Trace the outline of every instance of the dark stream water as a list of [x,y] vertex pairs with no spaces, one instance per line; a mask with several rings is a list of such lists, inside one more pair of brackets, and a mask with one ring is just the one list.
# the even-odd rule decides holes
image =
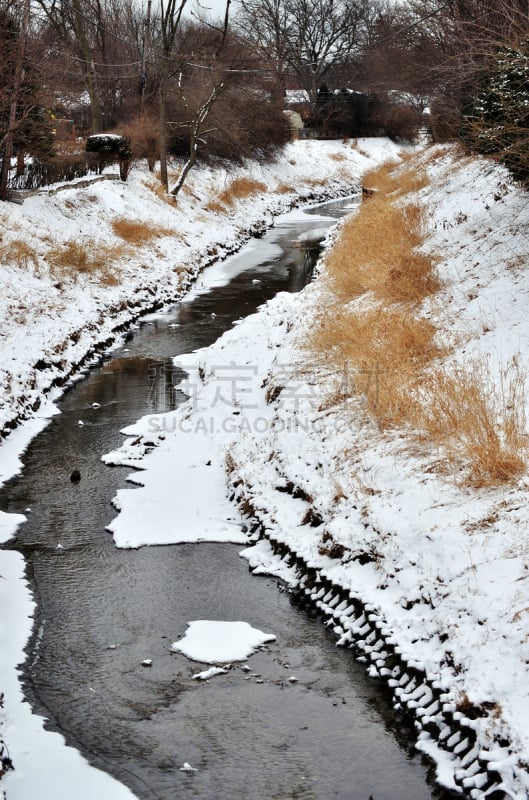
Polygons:
[[[103,466],[100,456],[121,445],[120,429],[147,413],[169,406],[176,397],[171,385],[153,393],[152,376],[169,357],[207,345],[238,320],[280,290],[298,291],[310,275],[311,255],[292,244],[300,232],[319,223],[276,226],[260,243],[264,260],[235,276],[228,284],[199,295],[141,329],[109,359],[68,390],[60,404],[61,412],[32,443],[24,456],[25,471],[0,489],[0,507],[9,512],[31,511],[10,547],[24,553],[30,583],[38,604],[34,633],[26,651],[25,690],[36,712],[48,718],[47,728],[58,730],[93,763],[128,785],[140,798],[166,800],[264,800],[270,798],[316,800],[419,800],[444,796],[428,783],[426,767],[411,750],[410,738],[389,709],[383,688],[367,678],[348,650],[337,649],[333,635],[295,603],[275,580],[252,576],[235,545],[206,544],[153,547],[130,551],[116,549],[105,527],[115,515],[110,501],[131,470]],[[243,620],[278,637],[275,642],[249,659],[251,674],[236,667],[202,685],[190,678],[203,667],[169,651],[171,643],[185,632],[187,622],[196,619]],[[73,467],[82,470],[82,481],[76,485],[68,480]],[[324,212],[340,216],[343,204],[329,204]],[[179,770],[186,760],[199,770],[189,774]],[[141,667],[144,658],[153,660],[152,668]]]

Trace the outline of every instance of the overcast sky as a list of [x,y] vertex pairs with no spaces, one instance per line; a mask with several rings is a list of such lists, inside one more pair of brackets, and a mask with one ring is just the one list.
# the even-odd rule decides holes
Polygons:
[[[209,16],[223,17],[225,12],[225,0],[192,0],[192,5],[193,11],[205,13]],[[237,6],[237,2],[231,2],[230,11],[235,11]]]
[[[203,15],[205,13],[209,16],[214,16],[218,18],[224,18],[226,0],[191,0],[191,4],[190,8],[196,13],[201,11]],[[232,0],[230,10],[232,14],[237,10],[238,4],[237,0]],[[402,5],[406,0],[393,0],[394,5]]]

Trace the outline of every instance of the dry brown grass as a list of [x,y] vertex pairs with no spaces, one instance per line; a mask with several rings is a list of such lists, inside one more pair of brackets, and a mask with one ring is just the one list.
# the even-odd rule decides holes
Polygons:
[[371,291],[377,299],[391,303],[419,303],[440,288],[440,282],[435,270],[435,259],[417,250],[424,237],[423,213],[417,205],[395,205],[386,195],[377,195],[361,206],[360,212],[343,226],[340,238],[328,256],[327,269],[334,291],[344,299],[350,299]]
[[[339,239],[327,256],[328,298],[312,326],[307,346],[320,363],[330,366],[339,377],[330,391],[326,404],[335,404],[351,396],[362,397],[368,413],[381,429],[398,428],[408,430],[410,449],[417,440],[440,453],[442,463],[475,486],[493,486],[515,481],[527,469],[528,443],[525,412],[526,380],[515,363],[504,375],[499,388],[482,366],[445,372],[434,364],[446,352],[436,343],[434,326],[416,313],[421,302],[440,288],[434,259],[417,250],[426,236],[423,214],[419,207],[402,199],[426,184],[424,176],[412,168],[395,170],[393,165],[385,165],[369,175],[365,185],[377,190],[344,225]],[[371,296],[376,303],[351,309],[350,301],[363,295]]]
[[167,193],[164,185],[158,180],[153,177],[152,179],[146,179],[142,181],[143,185],[150,191],[159,199],[173,207],[175,206],[175,198]]
[[307,185],[316,187],[317,186],[323,186],[327,184],[328,183],[328,179],[327,178],[323,178],[317,179],[318,178],[315,178],[311,179],[307,179],[305,182]]
[[363,311],[349,311],[338,305],[323,312],[314,327],[308,344],[320,361],[333,368],[340,377],[340,389],[341,399],[354,396],[361,396],[369,413],[382,429],[406,424],[413,404],[409,389],[419,371],[441,355],[441,348],[434,342],[435,327],[426,320],[415,317],[404,308],[379,306]]
[[401,197],[420,190],[428,185],[428,178],[425,170],[419,170],[413,167],[404,169],[396,165],[392,162],[387,162],[377,168],[366,173],[362,183],[365,188],[374,190],[378,193],[385,194],[390,194],[394,197]]
[[435,145],[426,151],[425,155],[421,156],[421,163],[423,166],[432,165],[437,161],[441,159],[446,155],[446,151]]
[[503,373],[499,388],[483,364],[475,364],[470,367],[452,370],[449,375],[438,369],[424,379],[417,400],[414,420],[428,442],[440,448],[449,465],[456,469],[464,467],[466,480],[476,487],[491,486],[514,481],[525,472],[528,452],[527,422],[525,412],[526,378],[515,363]]
[[24,239],[17,239],[7,242],[3,242],[0,246],[0,263],[5,264],[12,264],[27,269],[32,263],[35,268],[38,268],[38,254],[36,249]]
[[218,195],[218,202],[224,205],[231,206],[238,200],[243,199],[256,194],[267,192],[267,188],[264,183],[248,178],[242,177],[234,180]]
[[294,188],[291,184],[280,183],[277,187],[275,191],[280,194],[285,194],[290,193],[295,191],[295,186]]
[[216,200],[212,200],[207,203],[205,207],[208,211],[215,213],[226,213],[226,207]]
[[174,230],[161,226],[156,226],[139,221],[130,220],[125,218],[121,218],[113,221],[112,226],[114,233],[122,239],[131,245],[140,246],[156,238],[174,235]]
[[127,254],[128,250],[125,245],[117,246],[111,246],[103,245],[95,240],[89,240],[82,243],[72,239],[50,250],[47,257],[51,270],[63,277],[69,277],[75,280],[79,274],[88,274],[93,275],[106,285],[116,285],[120,279],[119,270],[116,266],[116,262]]

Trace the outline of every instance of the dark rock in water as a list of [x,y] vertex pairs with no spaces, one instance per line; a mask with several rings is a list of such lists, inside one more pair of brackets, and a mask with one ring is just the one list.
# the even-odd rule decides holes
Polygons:
[[70,475],[70,479],[72,483],[76,483],[80,481],[81,479],[81,474],[79,470],[78,469],[74,469]]

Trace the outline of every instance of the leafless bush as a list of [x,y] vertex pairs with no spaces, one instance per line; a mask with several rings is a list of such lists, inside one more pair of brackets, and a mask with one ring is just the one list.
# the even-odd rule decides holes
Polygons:
[[421,117],[416,109],[408,105],[393,104],[380,114],[380,123],[388,137],[397,142],[414,142],[418,135],[421,122]]
[[159,157],[160,148],[158,123],[154,115],[145,113],[136,117],[119,130],[130,140],[133,159],[146,159],[150,172],[154,171],[156,162]]

